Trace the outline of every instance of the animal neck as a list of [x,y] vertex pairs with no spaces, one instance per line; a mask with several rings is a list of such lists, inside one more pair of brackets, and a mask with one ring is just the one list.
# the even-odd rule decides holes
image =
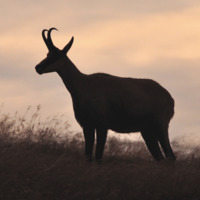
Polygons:
[[62,65],[57,72],[63,81],[65,85],[68,90],[72,95],[78,91],[81,85],[81,81],[83,80],[84,74],[81,73],[78,69],[71,61],[68,57],[66,57],[63,64]]

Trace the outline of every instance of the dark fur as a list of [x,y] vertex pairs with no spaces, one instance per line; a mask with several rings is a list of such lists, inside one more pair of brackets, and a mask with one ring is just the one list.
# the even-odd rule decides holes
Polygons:
[[41,63],[36,66],[36,70],[39,74],[56,71],[59,74],[70,93],[72,98],[75,116],[77,120],[83,129],[85,140],[85,153],[88,159],[91,161],[95,135],[96,130],[97,138],[96,152],[95,156],[97,160],[101,160],[103,155],[104,146],[106,141],[107,133],[108,129],[122,133],[137,132],[141,132],[148,148],[152,155],[156,160],[160,160],[164,159],[159,146],[160,144],[167,158],[170,159],[175,160],[175,156],[170,145],[168,135],[168,127],[170,120],[174,114],[174,101],[169,92],[153,80],[145,79],[123,78],[106,74],[100,73],[90,75],[86,75],[80,72],[76,67],[69,59],[66,55],[71,46],[73,41],[62,50],[55,48],[52,49],[48,46],[50,53]]

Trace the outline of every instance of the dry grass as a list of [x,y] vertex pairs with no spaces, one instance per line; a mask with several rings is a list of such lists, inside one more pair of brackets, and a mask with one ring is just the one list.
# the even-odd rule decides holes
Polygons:
[[135,200],[140,199],[144,200],[149,199],[157,200],[164,199],[198,200],[200,196],[200,148],[192,149],[189,153],[185,153],[176,141],[173,142],[173,146],[179,159],[175,162],[169,162],[165,161],[160,163],[154,162],[142,142],[120,141],[110,136],[105,148],[104,161],[100,166],[96,162],[88,163],[84,160],[83,151],[84,145],[81,133],[74,133],[69,130],[69,124],[63,120],[62,116],[56,116],[47,119],[43,122],[40,121],[39,108],[28,118],[29,107],[27,111],[22,117],[17,113],[13,116],[6,114],[0,113],[0,199],[5,200],[11,199],[28,200],[86,200]]

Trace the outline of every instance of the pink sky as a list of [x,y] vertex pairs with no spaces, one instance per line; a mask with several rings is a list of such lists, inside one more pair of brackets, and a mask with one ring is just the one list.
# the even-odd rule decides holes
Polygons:
[[141,1],[131,0],[123,1],[115,0],[92,1],[86,0],[66,1],[27,1],[23,0],[13,1],[8,1],[1,2],[0,18],[1,22],[0,39],[0,104],[4,103],[3,111],[12,113],[16,111],[23,112],[29,105],[36,106],[40,103],[42,108],[41,113],[45,116],[63,113],[69,121],[72,130],[81,130],[74,118],[70,95],[56,73],[40,76],[34,71],[34,66],[46,56],[47,50],[40,34],[43,28],[57,27],[60,31],[52,33],[54,44],[61,48],[68,42],[72,35],[76,38],[68,55],[71,59],[82,72],[87,73],[103,72],[115,75],[139,78],[150,78],[156,80],[170,92],[176,101],[175,116],[170,125],[170,138],[191,134],[200,135],[200,28],[200,1],[175,0],[164,1],[156,0]]

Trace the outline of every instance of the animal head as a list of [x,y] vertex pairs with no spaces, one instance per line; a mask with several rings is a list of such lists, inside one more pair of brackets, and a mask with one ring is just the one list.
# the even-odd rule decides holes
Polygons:
[[[74,38],[72,37],[71,39],[65,47],[61,50],[54,46],[54,45],[51,38],[51,31],[54,30],[58,30],[55,28],[51,28],[48,30],[44,29],[42,32],[42,37],[49,51],[47,54],[47,57],[40,62],[35,68],[38,73],[41,74],[51,72],[55,72],[59,70],[58,68],[60,67],[63,60],[66,56],[67,53],[71,47],[73,43]],[[45,34],[47,31],[47,37],[46,34]]]

